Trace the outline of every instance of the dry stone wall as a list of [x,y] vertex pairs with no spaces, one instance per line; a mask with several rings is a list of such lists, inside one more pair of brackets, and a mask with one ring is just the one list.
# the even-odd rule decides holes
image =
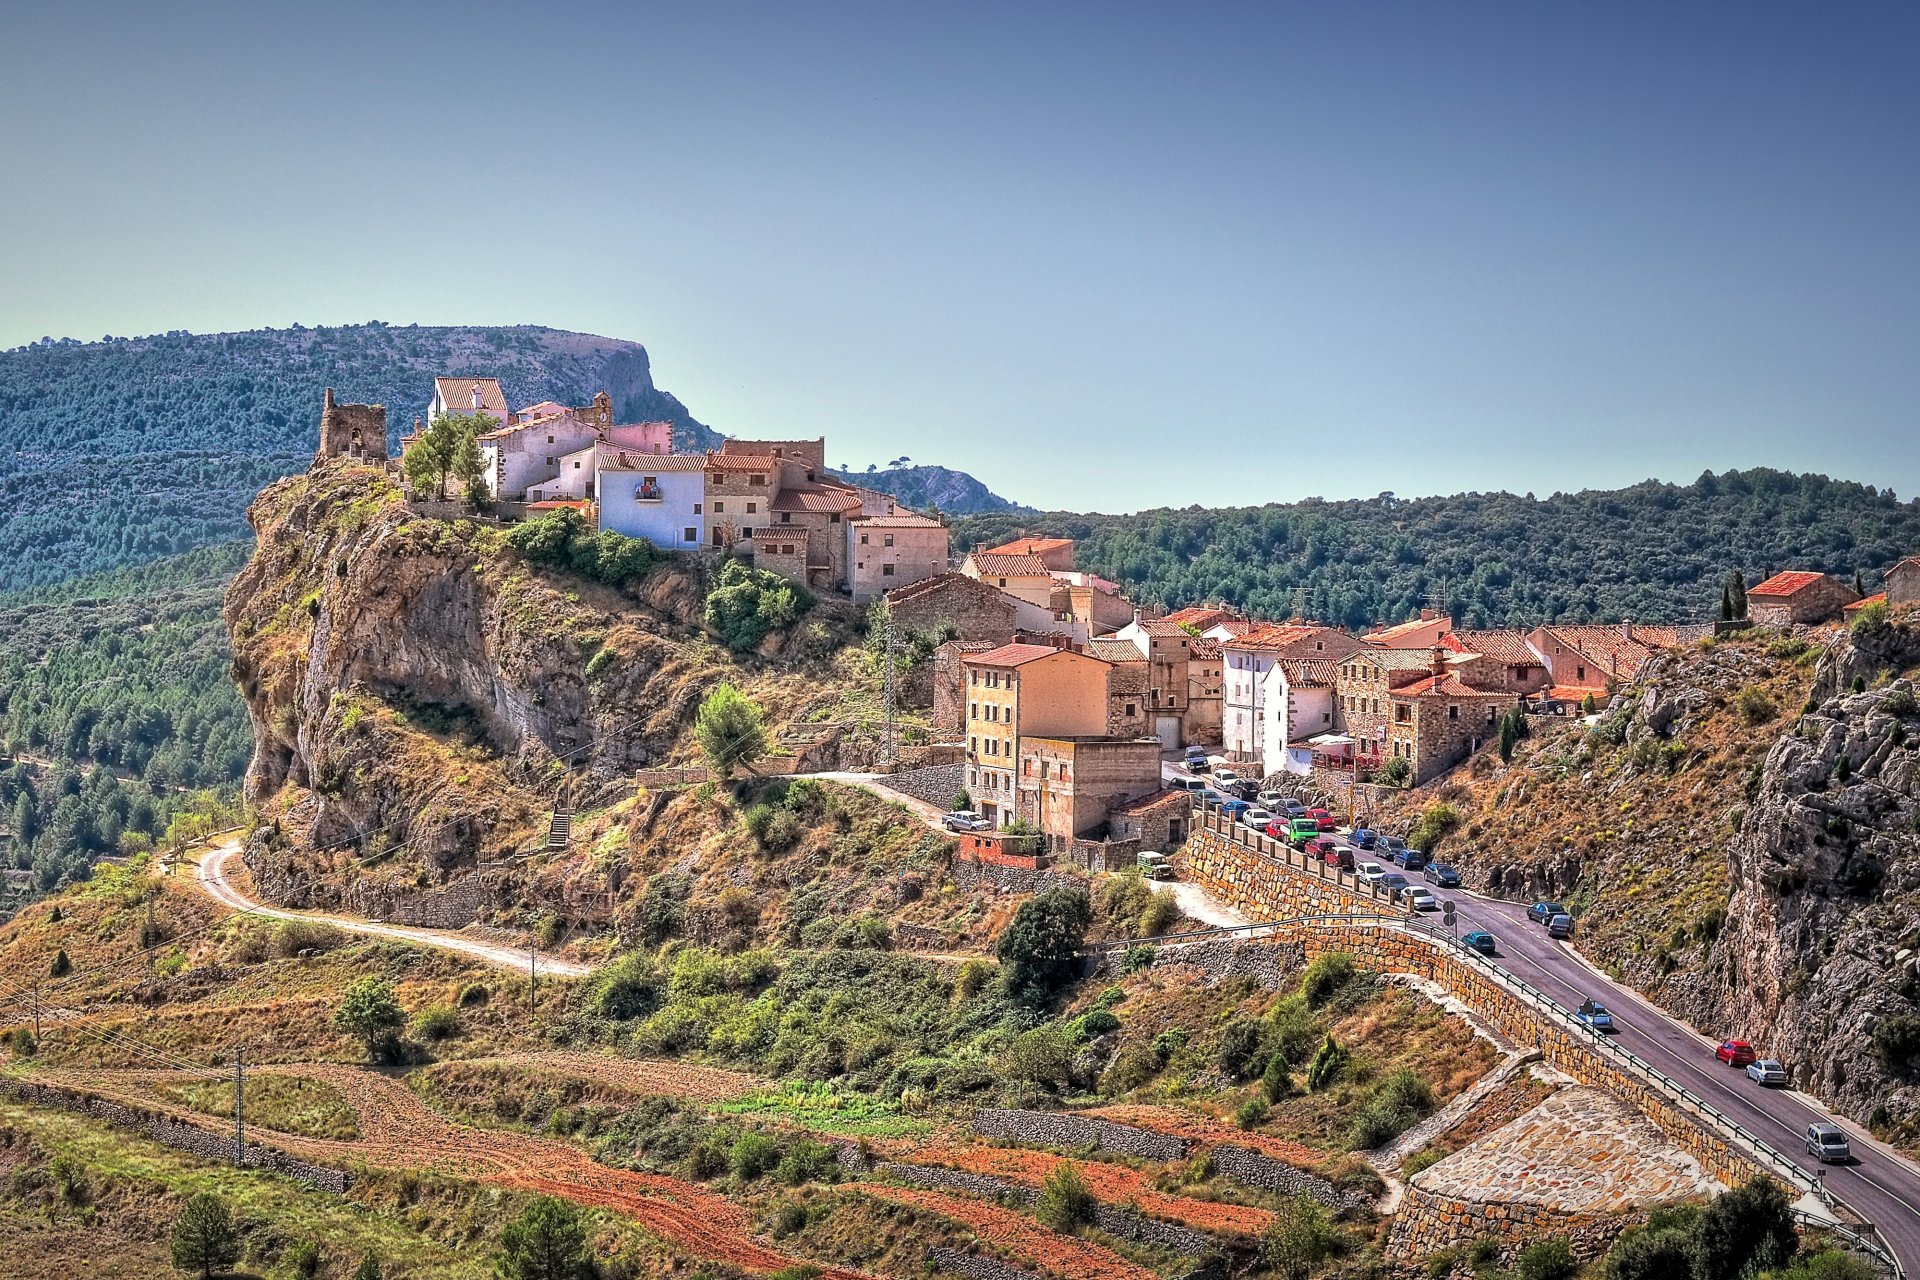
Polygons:
[[1176,1137],[1078,1114],[992,1108],[982,1108],[976,1112],[973,1127],[976,1134],[1011,1141],[1022,1145],[1069,1149],[1088,1147],[1154,1161],[1167,1162],[1185,1159],[1190,1144]]
[[[877,1173],[923,1188],[981,1197],[1025,1207],[1034,1203],[1038,1194],[1034,1188],[995,1177],[927,1165],[886,1162],[876,1166]],[[1097,1202],[1090,1211],[1089,1220],[1094,1227],[1116,1237],[1155,1245],[1184,1256],[1201,1257],[1213,1251],[1214,1242],[1201,1232]]]
[[1511,1263],[1525,1244],[1552,1236],[1566,1236],[1577,1258],[1591,1259],[1605,1252],[1619,1233],[1647,1219],[1644,1213],[1594,1214],[1565,1214],[1537,1204],[1461,1200],[1436,1195],[1416,1186],[1407,1186],[1396,1214],[1387,1249],[1389,1256],[1423,1257],[1464,1242],[1490,1237],[1500,1241],[1502,1265]]
[[1367,1198],[1343,1192],[1319,1177],[1283,1163],[1255,1150],[1233,1144],[1221,1144],[1211,1149],[1211,1160],[1216,1171],[1244,1185],[1288,1196],[1302,1194],[1331,1209],[1337,1210],[1364,1203]]
[[928,1264],[936,1274],[949,1274],[969,1277],[973,1280],[1043,1280],[1039,1274],[1018,1267],[999,1259],[948,1247],[941,1246],[929,1249]]
[[987,862],[965,857],[955,857],[951,863],[950,877],[957,888],[968,889],[984,884],[1001,892],[1020,893],[1039,893],[1051,888],[1084,885],[1084,881],[1070,874]]

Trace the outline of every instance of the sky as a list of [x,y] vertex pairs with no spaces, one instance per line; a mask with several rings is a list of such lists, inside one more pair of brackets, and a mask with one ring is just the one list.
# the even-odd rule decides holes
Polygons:
[[1001,494],[1038,506],[1109,511],[1464,490],[1569,491],[1764,465],[1920,490],[1920,7],[1910,3],[1770,4],[872,4],[126,4],[10,5],[0,32],[0,342],[337,323],[542,324],[645,342],[659,384],[729,435],[828,438],[830,461],[862,467],[899,456],[969,470]]

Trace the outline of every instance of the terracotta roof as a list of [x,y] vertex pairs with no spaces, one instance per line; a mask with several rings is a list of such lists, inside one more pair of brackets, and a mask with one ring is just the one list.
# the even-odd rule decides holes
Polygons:
[[1330,629],[1316,624],[1268,624],[1257,627],[1222,644],[1223,649],[1246,650],[1264,650],[1285,648]]
[[439,397],[452,413],[469,413],[473,412],[472,389],[477,385],[481,391],[481,409],[503,413],[508,412],[508,405],[498,379],[491,377],[436,377],[435,384]]
[[1165,620],[1179,624],[1193,625],[1203,630],[1224,622],[1238,620],[1238,616],[1230,610],[1218,607],[1203,606],[1183,608],[1168,614]]
[[1513,695],[1509,693],[1477,689],[1464,683],[1456,674],[1450,672],[1441,676],[1428,676],[1391,691],[1391,697],[1414,697],[1438,694],[1455,697],[1499,697],[1512,699]]
[[1609,696],[1608,691],[1602,688],[1566,685],[1557,685],[1551,687],[1547,692],[1552,699],[1577,703],[1590,695],[1599,703],[1604,703]]
[[1653,656],[1656,650],[1670,642],[1673,635],[1672,628],[1645,628],[1622,624],[1606,625],[1551,626],[1543,629],[1617,679],[1632,679]]
[[1221,655],[1221,642],[1215,639],[1197,638],[1192,640],[1189,646],[1189,652],[1191,657],[1218,659]]
[[1103,639],[1090,640],[1086,646],[1086,654],[1110,663],[1135,663],[1144,664],[1147,660],[1132,640]]
[[698,472],[703,470],[705,460],[697,455],[658,455],[635,452],[603,444],[596,447],[596,466],[601,470],[629,472]]
[[1191,639],[1192,635],[1177,623],[1169,619],[1136,619],[1133,624],[1141,633],[1151,637],[1171,638],[1184,637]]
[[1131,815],[1139,815],[1165,809],[1191,807],[1192,801],[1190,792],[1163,790],[1139,797],[1111,809],[1110,812]]
[[570,412],[569,407],[550,400],[523,407],[519,415],[524,421],[561,415]]
[[1517,630],[1484,630],[1450,631],[1440,640],[1444,646],[1456,653],[1477,654],[1507,666],[1544,666],[1543,660],[1528,647],[1524,633]]
[[853,521],[863,526],[883,528],[936,528],[943,527],[939,521],[911,513],[897,513],[886,515],[861,515],[852,517]]
[[1883,604],[1887,602],[1887,593],[1883,591],[1844,606],[1843,613],[1854,613],[1872,604]]
[[858,495],[845,490],[823,488],[814,486],[794,486],[780,489],[769,505],[769,511],[782,512],[838,513],[861,506]]
[[1051,577],[1050,571],[1037,554],[1009,554],[990,552],[974,552],[968,558],[977,572],[983,577]]
[[1219,628],[1228,631],[1231,636],[1238,637],[1257,629],[1260,625],[1246,619],[1234,618],[1225,620],[1203,629],[1208,630]]
[[1036,555],[1044,552],[1074,547],[1074,540],[1065,538],[1020,538],[992,547],[983,549],[975,554]]
[[1364,637],[1368,642],[1378,644],[1418,633],[1423,629],[1430,628],[1437,624],[1444,630],[1450,625],[1447,618],[1439,618],[1415,619],[1370,632]]
[[1064,652],[1051,646],[1019,643],[1005,645],[967,660],[969,664],[974,664],[1001,667],[1016,667]]
[[964,654],[973,654],[989,652],[998,647],[994,641],[978,640],[963,640],[958,639],[945,642],[939,648],[949,648]]
[[1289,685],[1333,687],[1339,663],[1328,659],[1282,658],[1276,663],[1284,670]]
[[1779,573],[1755,586],[1747,589],[1747,596],[1789,597],[1824,579],[1827,575],[1818,572],[1788,571]]
[[709,452],[705,457],[706,468],[713,471],[726,472],[739,472],[772,471],[778,460],[770,456],[737,454],[723,455]]

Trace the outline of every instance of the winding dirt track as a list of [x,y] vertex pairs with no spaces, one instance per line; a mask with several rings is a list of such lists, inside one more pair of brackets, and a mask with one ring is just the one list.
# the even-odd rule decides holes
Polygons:
[[982,1240],[1003,1248],[1023,1261],[1070,1280],[1158,1280],[1156,1274],[1102,1247],[1072,1236],[1057,1234],[1041,1226],[1027,1216],[986,1201],[921,1189],[878,1184],[861,1184],[860,1189],[868,1195],[930,1212],[960,1223]]

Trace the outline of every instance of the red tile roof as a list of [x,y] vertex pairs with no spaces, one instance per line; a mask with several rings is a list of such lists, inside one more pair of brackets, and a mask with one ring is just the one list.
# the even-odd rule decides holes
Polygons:
[[1184,628],[1170,618],[1156,619],[1143,619],[1136,620],[1133,624],[1142,634],[1152,637],[1168,638],[1193,637]]
[[1234,618],[1225,620],[1203,629],[1208,630],[1219,628],[1223,628],[1232,636],[1236,637],[1244,635],[1259,628],[1260,625],[1246,619]]
[[1437,624],[1444,629],[1450,626],[1446,618],[1428,618],[1412,620],[1370,632],[1363,638],[1371,643],[1380,644],[1417,633],[1423,629],[1430,628]]
[[1592,696],[1597,703],[1604,703],[1609,697],[1608,691],[1603,688],[1594,688],[1582,686],[1556,685],[1547,690],[1549,697],[1557,700],[1578,703],[1588,696]]
[[1843,613],[1855,613],[1869,605],[1878,603],[1883,604],[1887,602],[1887,593],[1883,591],[1844,606]]
[[1218,607],[1203,606],[1183,608],[1168,614],[1164,620],[1181,625],[1193,625],[1202,631],[1225,622],[1238,620],[1238,616],[1230,610]]
[[697,455],[660,455],[641,453],[602,444],[596,449],[596,464],[599,469],[626,472],[697,472],[704,468],[704,459]]
[[1544,661],[1527,646],[1524,633],[1517,630],[1485,630],[1450,631],[1442,637],[1440,643],[1453,652],[1480,655],[1506,666],[1544,666]]
[[1051,646],[1020,643],[1006,644],[983,654],[970,657],[966,660],[969,665],[980,665],[1002,667],[1015,667],[1064,652]]
[[472,390],[476,385],[481,389],[480,408],[501,413],[508,412],[508,405],[498,379],[491,377],[436,377],[435,382],[436,390],[452,414],[466,414],[474,412]]
[[1333,687],[1339,663],[1329,659],[1281,658],[1277,664],[1284,670],[1289,685],[1304,686]]
[[1223,649],[1246,650],[1273,650],[1289,647],[1329,628],[1311,624],[1269,624],[1260,626],[1223,643]]
[[772,470],[778,460],[770,456],[737,454],[722,455],[710,452],[705,457],[706,469],[721,472],[766,472]]
[[1437,694],[1454,697],[1498,697],[1511,699],[1513,695],[1508,693],[1476,689],[1464,683],[1453,672],[1440,676],[1427,676],[1391,691],[1392,697],[1413,697]]
[[1016,554],[992,552],[975,552],[968,558],[981,577],[1051,577],[1051,572],[1037,554]]
[[863,515],[852,517],[853,522],[863,527],[884,528],[943,528],[940,521],[908,512],[883,515]]
[[983,549],[975,554],[1026,555],[1035,555],[1050,551],[1074,547],[1074,540],[1064,538],[1019,538],[997,546]]
[[1110,663],[1146,663],[1146,658],[1132,640],[1092,639],[1086,645],[1086,654]]
[[1218,639],[1197,638],[1192,640],[1189,646],[1190,657],[1199,658],[1220,659],[1222,644]]
[[780,512],[836,513],[860,507],[861,503],[858,495],[846,490],[803,485],[784,488],[779,491],[769,505],[769,511]]
[[1817,572],[1797,571],[1780,572],[1760,584],[1747,589],[1747,596],[1789,597],[1822,580],[1826,575]]

